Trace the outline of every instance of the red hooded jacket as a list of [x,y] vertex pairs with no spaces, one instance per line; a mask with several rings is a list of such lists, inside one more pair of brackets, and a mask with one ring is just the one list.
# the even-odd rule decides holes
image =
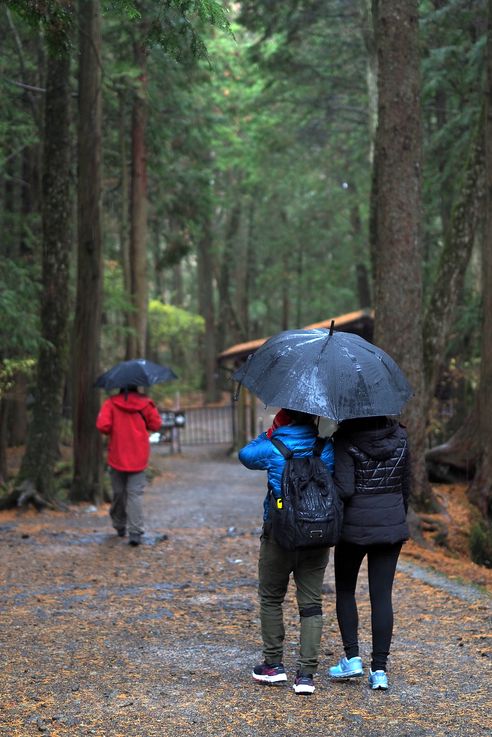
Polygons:
[[161,426],[162,420],[153,401],[147,397],[136,392],[129,392],[126,399],[124,394],[118,394],[107,399],[100,410],[96,423],[97,429],[102,433],[110,436],[108,451],[108,465],[117,470],[128,472],[138,472],[143,470],[147,467],[150,451],[148,431],[157,431]]

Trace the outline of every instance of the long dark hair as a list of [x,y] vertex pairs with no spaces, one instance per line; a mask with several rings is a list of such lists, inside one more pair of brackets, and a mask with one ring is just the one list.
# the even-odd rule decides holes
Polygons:
[[388,426],[392,421],[386,416],[376,416],[370,417],[354,418],[342,421],[338,426],[337,433],[344,434],[351,434],[357,432],[365,431],[369,430],[382,429]]
[[315,424],[317,416],[307,413],[300,411],[289,409],[282,410],[288,413],[288,414],[296,424],[303,425],[308,425]]

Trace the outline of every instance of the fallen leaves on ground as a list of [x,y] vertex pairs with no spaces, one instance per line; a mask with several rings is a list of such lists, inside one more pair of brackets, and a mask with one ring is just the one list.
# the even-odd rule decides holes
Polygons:
[[[135,549],[114,534],[109,524],[107,504],[96,510],[83,506],[64,512],[11,512],[0,515],[2,566],[0,581],[2,676],[0,684],[0,736],[29,737],[42,734],[54,737],[185,737],[189,736],[238,737],[327,737],[350,734],[360,737],[476,737],[491,733],[490,704],[490,597],[467,584],[470,563],[454,557],[452,552],[408,545],[395,582],[395,631],[389,670],[390,692],[370,692],[365,678],[350,683],[330,683],[325,670],[342,654],[335,610],[332,561],[328,567],[324,599],[325,622],[320,668],[313,697],[299,697],[288,687],[264,687],[253,682],[249,672],[260,657],[259,615],[256,588],[258,535],[264,486],[262,474],[252,474],[218,451],[209,455],[188,451],[181,457],[157,456],[164,473],[144,495],[148,530],[145,544]],[[292,586],[285,604],[285,663],[291,683],[297,659],[299,620]],[[361,653],[368,668],[370,652],[370,613],[365,567],[358,585]],[[452,589],[422,579],[419,566],[430,566],[455,578]]]

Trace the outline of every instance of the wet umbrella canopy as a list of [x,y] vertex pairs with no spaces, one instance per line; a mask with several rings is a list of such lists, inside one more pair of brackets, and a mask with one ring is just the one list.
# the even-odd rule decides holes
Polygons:
[[322,329],[284,331],[274,336],[259,348],[233,376],[267,405],[293,409],[333,419],[338,422],[349,418],[385,415],[398,415],[413,392],[403,373],[393,359],[382,350],[355,334]]
[[118,364],[100,376],[93,386],[106,389],[122,388],[130,386],[149,386],[157,383],[161,383],[176,379],[178,378],[171,369],[165,366],[161,366],[145,359],[136,359],[125,361]]

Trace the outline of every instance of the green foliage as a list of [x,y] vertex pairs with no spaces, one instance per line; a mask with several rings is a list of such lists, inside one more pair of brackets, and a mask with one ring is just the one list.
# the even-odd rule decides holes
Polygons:
[[39,346],[40,341],[39,324],[39,286],[32,266],[6,258],[0,257],[0,341],[1,351],[4,356],[21,358],[35,354]]
[[190,51],[192,58],[207,56],[207,49],[203,37],[203,26],[208,23],[221,29],[228,30],[229,24],[227,17],[221,5],[215,0],[168,0],[158,5],[156,16],[152,19],[148,36],[150,45],[160,45],[172,57],[181,62],[189,61]]
[[161,302],[157,300],[151,300],[149,304],[149,314],[152,338],[158,344],[160,349],[171,342],[175,342],[184,348],[193,348],[194,342],[199,335],[203,333],[204,325],[204,321],[201,316],[192,314],[182,309]]
[[470,553],[473,561],[488,568],[492,568],[492,526],[485,520],[481,520],[474,523],[470,531]]
[[24,359],[5,359],[0,362],[0,400],[15,386],[15,378],[21,375],[32,378],[36,364],[35,359],[26,358]]
[[121,12],[131,20],[137,20],[141,18],[141,14],[132,0],[103,0],[102,5],[103,10],[107,13],[113,11]]
[[204,321],[202,317],[181,309],[154,299],[149,302],[149,335],[151,344],[160,361],[165,364],[171,364],[178,376],[179,381],[160,388],[161,395],[179,390],[197,389],[201,378],[201,370],[198,354],[198,346],[204,332]]
[[[286,292],[289,304],[288,327],[298,326],[357,308],[355,263],[369,263],[365,234],[369,183],[367,124],[364,109],[366,102],[364,56],[358,24],[347,25],[345,16],[330,13],[318,3],[250,3],[242,4],[242,19],[256,32],[265,31],[260,38],[234,25],[235,48],[227,38],[219,38],[208,46],[214,62],[214,75],[210,85],[214,112],[211,122],[216,206],[226,212],[245,195],[252,195],[254,216],[249,259],[252,264],[250,303],[254,335],[274,333],[282,327],[282,306]],[[357,210],[362,232],[353,232],[352,212]]]
[[129,297],[124,288],[122,267],[116,260],[109,260],[105,262],[104,276],[103,299],[103,313],[104,317],[102,326],[101,351],[101,365],[108,367],[119,360],[123,360],[124,345],[126,336],[130,330],[127,326],[126,316],[134,309]]
[[45,33],[49,49],[53,53],[68,53],[72,46],[72,36],[75,25],[75,14],[76,4],[71,0],[3,0],[4,4],[15,12],[34,28],[40,29]]
[[426,245],[426,283],[430,288],[443,237],[444,219],[450,216],[453,199],[459,190],[471,141],[481,110],[484,78],[486,14],[486,0],[478,0],[472,4],[464,3],[459,0],[449,0],[442,4],[423,2],[421,9],[422,66],[422,97],[424,132],[424,174],[423,178],[424,234]]

